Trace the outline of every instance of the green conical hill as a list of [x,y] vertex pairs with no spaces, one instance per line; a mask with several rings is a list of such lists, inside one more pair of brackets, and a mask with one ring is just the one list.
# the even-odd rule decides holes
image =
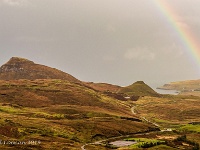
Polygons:
[[119,93],[123,93],[129,96],[158,96],[159,94],[157,93],[149,86],[142,81],[138,81],[136,82],[131,85],[121,88],[118,92]]

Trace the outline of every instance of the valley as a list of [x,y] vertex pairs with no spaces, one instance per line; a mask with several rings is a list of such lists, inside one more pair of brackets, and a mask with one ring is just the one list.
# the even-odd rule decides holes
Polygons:
[[[129,137],[123,137],[114,139],[109,139],[105,142],[100,144],[112,148],[116,147],[108,144],[116,141],[122,143],[128,141],[132,141],[137,143],[129,146],[124,146],[123,148],[119,148],[120,150],[137,149],[141,149],[145,143],[155,143],[155,145],[148,148],[151,149],[171,149],[175,150],[182,149],[199,149],[200,138],[199,137],[199,131],[200,127],[199,122],[199,98],[191,96],[186,98],[182,96],[176,96],[166,95],[162,98],[148,97],[144,97],[135,102],[134,101],[134,106],[132,109],[133,114],[138,115],[145,122],[149,124],[153,124],[158,127],[159,127],[160,131],[155,131],[147,133],[137,134],[130,135]],[[180,137],[184,137],[185,136],[187,140],[177,142],[177,139],[180,140]],[[186,143],[191,143],[195,141],[197,145],[196,147]],[[88,146],[88,149],[94,149],[95,146]],[[181,97],[181,102],[176,102],[178,99],[179,101]],[[179,104],[176,106],[172,103]],[[192,113],[193,109],[195,111]],[[95,145],[97,143],[92,143]]]
[[[104,83],[83,82],[68,74],[56,69],[35,63],[26,59],[13,57],[0,68],[0,138],[1,140],[0,149],[16,150],[20,149],[35,150],[53,149],[54,150],[107,150],[116,149],[121,150],[142,149],[147,148],[151,150],[157,149],[161,150],[170,149],[174,150],[179,149],[183,149],[192,150],[199,149],[200,139],[200,99],[198,95],[184,94],[173,95],[167,94],[159,94],[141,80],[125,87]],[[111,142],[120,141],[125,143],[134,142],[130,145],[116,146],[112,145]]]
[[[15,141],[27,141],[31,139],[42,143],[38,145],[26,145],[27,148],[44,149],[53,148],[55,143],[55,148],[59,149],[62,147],[66,147],[72,149],[77,149],[81,147],[81,143],[86,143],[110,137],[130,134],[145,131],[154,130],[154,126],[143,123],[139,118],[131,113],[130,108],[130,104],[119,100],[114,99],[96,92],[81,85],[68,82],[69,81],[57,80],[48,80],[40,79],[31,81],[27,80],[1,81],[0,92],[1,105],[0,107],[1,127],[0,131],[2,140],[11,139]],[[9,147],[18,148],[25,147],[22,145],[9,145]],[[1,148],[7,145],[1,145],[0,144]],[[60,148],[56,146],[60,144]]]

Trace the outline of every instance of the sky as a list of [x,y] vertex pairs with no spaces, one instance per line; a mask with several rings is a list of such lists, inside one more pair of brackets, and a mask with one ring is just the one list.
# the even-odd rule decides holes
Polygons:
[[[136,81],[141,80],[153,87],[174,81],[200,79],[200,62],[195,61],[189,49],[185,48],[180,36],[167,17],[161,10],[157,4],[157,0],[0,0],[0,65],[6,63],[10,58],[14,56],[26,58],[40,64],[52,67],[66,72],[83,81],[104,82],[125,86],[129,85]],[[188,27],[197,41],[200,41],[200,1],[196,0],[163,0],[174,10],[178,23]]]

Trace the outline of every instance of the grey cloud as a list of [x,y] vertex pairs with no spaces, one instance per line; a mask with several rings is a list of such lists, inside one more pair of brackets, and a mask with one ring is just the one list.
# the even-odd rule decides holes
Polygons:
[[125,59],[132,60],[132,59],[137,60],[143,60],[141,61],[148,60],[154,60],[155,58],[155,53],[154,53],[150,51],[146,48],[131,48],[133,49],[129,49],[125,52],[124,57]]
[[[187,51],[180,41],[180,37],[173,28],[169,21],[155,5],[154,0],[91,0],[32,0],[9,0],[5,1],[0,1],[0,50],[1,54],[0,59],[1,64],[5,63],[10,57],[15,56],[25,57],[34,61],[60,69],[69,73],[82,80],[91,81],[109,82],[115,84],[125,85],[138,80],[143,80],[150,84],[186,79],[190,79],[199,77],[197,69],[199,66],[190,61],[190,56],[185,52]],[[198,40],[200,37],[200,24],[199,19],[200,11],[198,7],[200,5],[200,1],[178,0],[169,0],[168,2],[176,11],[180,17],[179,23],[190,28]]]
[[28,0],[2,0],[1,4],[3,4],[11,6],[23,6],[27,4],[28,4]]

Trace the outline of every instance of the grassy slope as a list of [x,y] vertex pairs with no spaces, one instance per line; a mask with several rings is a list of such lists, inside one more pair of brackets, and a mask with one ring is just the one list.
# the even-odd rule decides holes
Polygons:
[[[61,80],[36,80],[32,81],[26,80],[17,80],[15,81],[0,81],[0,138],[4,140],[10,140],[27,141],[31,139],[38,141],[39,139],[42,144],[30,145],[25,145],[26,148],[45,149],[52,148],[57,149],[68,148],[71,150],[80,148],[81,143],[89,142],[114,136],[116,136],[149,130],[151,126],[141,122],[122,119],[120,117],[138,118],[131,114],[130,107],[126,102],[116,100],[98,93],[93,90],[83,86],[80,84],[76,84]],[[10,146],[16,148],[25,147],[21,145],[12,145]],[[0,145],[1,148],[11,147],[7,145]]]
[[157,121],[162,124],[162,122],[165,124],[173,122],[174,123],[187,123],[195,121],[200,121],[199,119],[200,113],[200,103],[199,98],[195,97],[174,96],[169,96],[171,97],[160,98],[144,97],[140,99],[140,100],[136,102],[137,107],[136,110],[142,115],[147,116],[153,118],[157,118]]
[[200,143],[200,139],[197,137],[200,137],[199,133],[200,129],[200,125],[188,125],[188,123],[193,122],[200,122],[200,102],[198,97],[190,96],[164,96],[164,98],[160,98],[144,97],[140,99],[140,100],[136,102],[136,111],[142,116],[147,118],[153,122],[155,122],[161,126],[161,128],[171,128],[176,130],[180,132],[180,134],[187,134],[188,139]]
[[98,91],[103,92],[109,91],[112,92],[117,93],[115,92],[119,91],[122,87],[119,86],[106,83],[97,83],[89,82],[85,82],[83,83],[90,87]]

